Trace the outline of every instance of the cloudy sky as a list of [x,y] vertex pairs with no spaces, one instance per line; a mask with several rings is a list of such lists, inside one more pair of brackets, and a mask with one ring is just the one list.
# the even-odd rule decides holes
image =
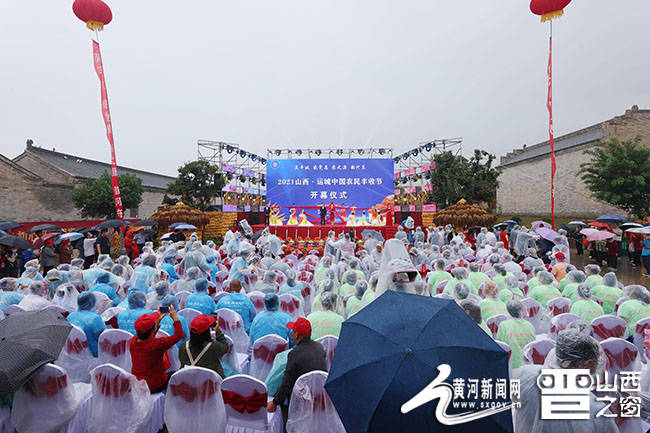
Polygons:
[[[269,147],[393,146],[399,153],[426,139],[462,137],[465,154],[477,147],[501,155],[514,148],[547,140],[547,118],[545,103],[549,27],[529,12],[527,0],[258,0],[230,1],[112,0],[114,20],[100,35],[116,140],[118,164],[173,175],[180,163],[196,158],[198,138],[236,142],[248,150],[262,154]],[[92,66],[91,33],[72,13],[72,1],[0,1],[0,153],[12,158],[21,152],[28,137],[43,147],[109,162],[109,150],[100,113],[98,81]],[[634,104],[650,109],[650,26],[650,1],[575,0],[554,25],[554,70],[555,131],[559,135],[620,115]]]

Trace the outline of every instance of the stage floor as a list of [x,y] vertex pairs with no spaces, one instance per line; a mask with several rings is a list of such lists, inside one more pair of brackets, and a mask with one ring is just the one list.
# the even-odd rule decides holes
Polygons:
[[[357,226],[353,227],[342,225],[315,225],[313,226],[269,226],[270,232],[282,239],[296,239],[300,238],[309,239],[325,239],[330,231],[334,231],[337,235],[342,232],[348,233],[352,228],[355,230],[357,238],[360,238],[364,229],[379,231],[386,239],[392,238],[397,231],[397,225],[387,226]],[[252,226],[253,231],[256,232],[267,227],[266,225],[260,224]]]

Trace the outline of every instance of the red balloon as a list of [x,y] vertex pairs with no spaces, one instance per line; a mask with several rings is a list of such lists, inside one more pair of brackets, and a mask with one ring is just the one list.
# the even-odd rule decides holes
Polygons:
[[109,24],[112,20],[112,13],[110,7],[101,0],[75,0],[73,4],[73,11],[80,20],[86,23],[87,27],[92,30],[102,30],[104,25]]
[[531,0],[530,7],[531,12],[537,15],[542,16],[542,21],[544,21],[558,17],[563,14],[563,9],[573,0]]

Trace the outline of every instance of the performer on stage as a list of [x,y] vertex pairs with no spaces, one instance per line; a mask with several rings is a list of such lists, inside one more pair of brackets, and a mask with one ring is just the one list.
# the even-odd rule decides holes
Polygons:
[[295,207],[292,207],[290,210],[290,214],[289,219],[287,223],[287,225],[298,225],[297,212]]
[[298,226],[313,226],[313,225],[307,218],[307,216],[303,210],[300,211],[299,222]]
[[325,207],[323,203],[322,202],[319,209],[320,223],[321,225],[325,225],[327,213],[327,209]]
[[336,219],[336,207],[333,201],[332,200],[328,206],[329,218],[329,224],[332,225]]
[[346,221],[347,226],[355,226],[357,222],[356,215],[356,208],[353,206],[347,219],[347,223]]
[[367,219],[366,212],[364,209],[362,212],[362,216],[358,219],[357,224],[357,226],[364,226],[369,225]]

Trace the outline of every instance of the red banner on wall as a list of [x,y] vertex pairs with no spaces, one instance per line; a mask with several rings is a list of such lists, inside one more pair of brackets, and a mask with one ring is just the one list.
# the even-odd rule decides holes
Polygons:
[[548,73],[548,86],[547,107],[549,114],[549,139],[551,154],[551,223],[553,228],[555,228],[554,221],[554,178],[556,170],[556,162],[554,150],[554,137],[553,122],[552,99],[552,33],[549,40],[550,41],[549,50]]
[[119,186],[113,135],[112,125],[104,73],[102,59],[99,44],[93,40],[93,57],[95,70],[100,81],[101,93],[101,103],[102,113],[106,129],[106,133],[111,149],[111,183],[117,217],[123,219],[123,210]]

